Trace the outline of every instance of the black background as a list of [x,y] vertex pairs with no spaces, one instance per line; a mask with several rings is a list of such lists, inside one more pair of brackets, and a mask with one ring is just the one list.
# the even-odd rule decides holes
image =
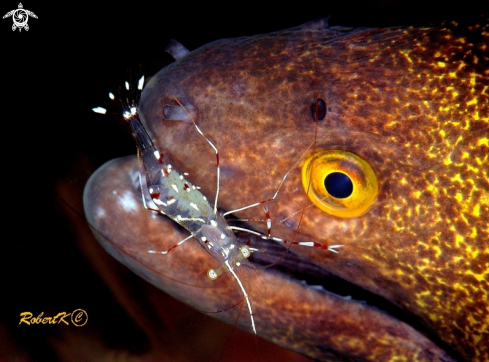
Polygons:
[[[107,289],[94,272],[75,241],[77,232],[72,227],[73,212],[64,205],[63,199],[81,215],[81,187],[94,168],[111,158],[135,153],[135,147],[128,131],[121,122],[94,115],[90,109],[106,99],[107,90],[121,85],[128,71],[140,68],[147,72],[172,61],[171,57],[163,51],[172,37],[191,50],[218,38],[245,36],[288,28],[330,14],[330,24],[349,26],[387,26],[432,24],[445,19],[473,23],[487,10],[488,1],[463,1],[455,7],[442,0],[428,3],[421,1],[365,1],[324,1],[319,4],[299,2],[294,6],[278,2],[270,9],[262,3],[235,2],[219,7],[200,2],[197,6],[187,2],[157,2],[138,1],[126,6],[119,2],[74,2],[43,3],[31,1],[23,2],[24,8],[34,12],[39,19],[29,18],[29,31],[12,31],[12,18],[0,20],[2,98],[0,116],[3,138],[1,143],[3,196],[1,200],[4,237],[0,243],[1,286],[0,299],[0,359],[26,361],[57,360],[49,345],[60,331],[48,326],[18,326],[19,313],[23,311],[54,313],[79,308],[89,310],[90,325],[83,333],[95,330],[112,348],[133,345],[144,350],[144,343],[134,342],[140,337],[137,332],[129,332],[132,323],[116,305]],[[73,184],[74,195],[60,195],[59,182]],[[2,15],[18,7],[15,1],[3,1],[0,10]],[[238,356],[228,355],[222,360],[237,360]],[[91,360],[90,354],[78,360]],[[83,217],[73,214],[83,223]]]

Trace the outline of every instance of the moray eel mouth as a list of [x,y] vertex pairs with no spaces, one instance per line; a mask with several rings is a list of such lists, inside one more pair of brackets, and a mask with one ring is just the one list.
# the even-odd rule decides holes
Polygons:
[[[380,348],[384,357],[376,360],[389,360],[397,355],[406,355],[408,360],[445,361],[462,360],[432,333],[408,313],[387,300],[337,276],[320,266],[282,246],[247,233],[238,232],[238,239],[260,250],[252,254],[250,261],[256,268],[244,282],[250,292],[258,335],[281,345],[319,360],[374,360]],[[147,250],[167,250],[189,234],[176,223],[167,218],[144,209],[141,199],[136,158],[131,156],[110,161],[94,173],[87,184],[84,195],[85,212],[97,238],[108,252],[139,275],[161,289],[201,311],[231,324],[238,322],[239,327],[251,331],[249,317],[240,295],[232,279],[222,276],[216,281],[206,280],[206,269],[216,266],[215,261],[193,240],[181,245],[166,256],[149,254]]]

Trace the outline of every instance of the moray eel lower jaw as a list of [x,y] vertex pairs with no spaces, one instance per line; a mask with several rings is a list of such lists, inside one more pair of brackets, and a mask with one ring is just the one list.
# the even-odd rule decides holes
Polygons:
[[[369,292],[333,275],[302,257],[298,257],[291,251],[284,253],[284,247],[241,232],[238,238],[261,249],[250,258],[259,271],[251,273],[245,282],[249,289],[258,335],[282,346],[293,349],[314,359],[325,360],[363,359],[368,360],[390,360],[391,357],[378,358],[379,348],[385,356],[405,355],[407,360],[454,361],[439,345],[438,341],[434,342],[424,333],[409,325],[410,319],[398,308]],[[239,327],[251,331],[250,321],[242,299],[232,279],[224,276],[213,282],[206,279],[206,270],[217,267],[215,262],[195,241],[189,241],[165,256],[150,254],[146,250],[166,250],[186,237],[187,233],[172,221],[163,217],[157,217],[143,208],[137,183],[137,163],[135,157],[112,160],[102,167],[90,178],[85,191],[84,200],[86,212],[89,221],[96,231],[97,238],[108,252],[143,278],[161,289],[201,311],[231,324],[238,322]],[[362,346],[351,342],[370,340],[368,345]],[[261,267],[273,263],[273,267]],[[377,309],[375,305],[381,306],[384,310]]]

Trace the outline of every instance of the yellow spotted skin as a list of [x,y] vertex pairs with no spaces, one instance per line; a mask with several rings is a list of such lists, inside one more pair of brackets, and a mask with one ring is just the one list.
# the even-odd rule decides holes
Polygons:
[[[306,26],[251,38],[228,39],[209,44],[189,54],[149,82],[141,102],[141,112],[158,145],[179,169],[198,170],[195,181],[210,196],[214,191],[215,157],[190,126],[166,122],[161,110],[165,104],[174,104],[176,98],[185,103],[199,126],[219,148],[222,171],[219,204],[226,211],[272,197],[287,170],[291,170],[275,201],[268,206],[273,219],[273,234],[283,238],[343,246],[338,254],[310,248],[293,248],[294,252],[335,274],[381,296],[405,310],[466,361],[487,361],[489,352],[489,28],[487,18],[469,26],[449,22],[437,27],[343,30]],[[335,214],[311,202],[311,186],[303,184],[302,171],[311,156],[319,158],[327,151],[340,151],[356,155],[370,166],[375,176],[371,192],[366,192],[368,206],[355,213]],[[363,348],[370,356],[364,360],[402,360],[404,353],[379,356],[363,337],[337,341],[357,352]],[[318,97],[324,99],[328,109],[325,119],[317,123],[311,115],[311,105]],[[237,216],[247,219],[257,219],[256,210],[245,210]],[[264,223],[251,223],[256,229],[266,232]],[[362,324],[352,329],[352,334],[370,327]],[[284,291],[283,309],[292,297]],[[311,176],[321,163],[312,162]],[[374,341],[376,330],[367,331]],[[279,302],[273,301],[274,308],[280,309]],[[295,304],[296,309],[309,307]]]
[[[368,60],[374,68],[377,61],[391,60],[391,67],[402,67],[406,74],[401,78],[371,80],[372,92],[353,91],[343,101],[344,108],[361,101],[363,106],[350,111],[351,116],[360,111],[363,119],[355,127],[360,131],[380,135],[395,147],[387,151],[388,144],[369,148],[384,161],[372,164],[381,185],[380,196],[372,214],[358,220],[352,235],[366,235],[361,258],[369,261],[367,270],[371,268],[386,281],[396,283],[400,286],[398,291],[384,294],[398,299],[401,305],[426,319],[446,342],[453,346],[462,345],[462,355],[472,361],[487,361],[489,351],[489,62],[489,30],[486,24],[484,30],[477,26],[480,37],[472,40],[460,37],[447,28],[436,34],[437,48],[433,47],[433,34],[429,28],[417,30],[414,39],[412,29],[404,29],[405,38],[410,38],[410,46],[403,46],[402,35],[395,39],[384,41],[380,52]],[[389,105],[379,101],[380,97],[374,85],[378,82],[388,82],[387,88],[403,89],[391,96]],[[358,154],[368,156],[366,152],[359,149]],[[376,223],[371,218],[380,218]]]
[[[489,32],[486,25],[478,44],[474,44],[447,31],[440,39],[446,49],[433,52],[432,58],[428,60],[425,55],[428,50],[422,32],[412,49],[399,51],[397,61],[405,63],[408,77],[413,78],[405,90],[408,96],[401,94],[393,99],[399,113],[388,116],[382,128],[384,132],[392,131],[391,140],[402,146],[404,159],[412,160],[413,173],[393,169],[390,177],[398,179],[397,191],[389,204],[384,206],[383,214],[387,216],[385,222],[391,225],[393,233],[412,234],[412,242],[404,244],[403,254],[408,252],[412,255],[404,260],[398,258],[398,267],[386,273],[394,273],[393,278],[401,281],[414,297],[405,303],[406,308],[415,309],[438,327],[450,332],[444,338],[454,345],[461,339],[471,346],[477,346],[470,355],[472,360],[487,360],[489,348],[489,115],[489,75],[488,60]],[[417,129],[407,130],[395,120],[404,112],[421,122]],[[480,50],[481,57],[469,50],[475,47]],[[413,97],[418,100],[415,104],[407,99]],[[407,141],[404,132],[408,132],[412,135]],[[424,174],[421,179],[417,177],[420,171]]]
[[[379,59],[385,60],[385,53],[391,53],[392,62],[405,69],[405,78],[391,80],[391,87],[401,87],[402,91],[393,96],[389,105],[375,104],[378,97],[374,88],[371,94],[363,94],[363,102],[370,104],[363,111],[369,124],[361,125],[363,131],[382,135],[396,145],[395,156],[403,160],[392,160],[373,166],[380,179],[382,196],[373,217],[381,217],[383,226],[379,231],[384,235],[370,234],[363,256],[374,264],[378,263],[395,267],[384,268],[379,272],[385,279],[402,284],[401,305],[425,317],[449,344],[456,345],[464,340],[464,354],[469,360],[480,361],[487,360],[489,351],[489,95],[489,29],[481,30],[479,26],[481,36],[476,44],[457,36],[447,29],[438,34],[439,50],[432,48],[430,29],[419,30],[410,47],[404,47],[397,41],[386,41],[384,50],[369,60],[373,65]],[[355,234],[361,234],[373,226],[368,216],[357,227]],[[356,92],[349,96],[351,103],[359,99]],[[411,37],[411,29],[405,29],[405,35]],[[380,107],[380,113],[370,107]],[[378,243],[382,237],[390,240]],[[383,112],[385,106],[391,112]]]

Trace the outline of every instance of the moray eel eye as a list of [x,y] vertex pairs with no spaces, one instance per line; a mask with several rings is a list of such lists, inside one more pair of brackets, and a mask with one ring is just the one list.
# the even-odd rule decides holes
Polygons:
[[376,199],[378,192],[378,183],[376,175],[370,165],[364,160],[353,153],[337,150],[324,150],[307,157],[302,169],[302,183],[310,200],[319,208],[332,215],[342,217],[354,217],[363,214]]

